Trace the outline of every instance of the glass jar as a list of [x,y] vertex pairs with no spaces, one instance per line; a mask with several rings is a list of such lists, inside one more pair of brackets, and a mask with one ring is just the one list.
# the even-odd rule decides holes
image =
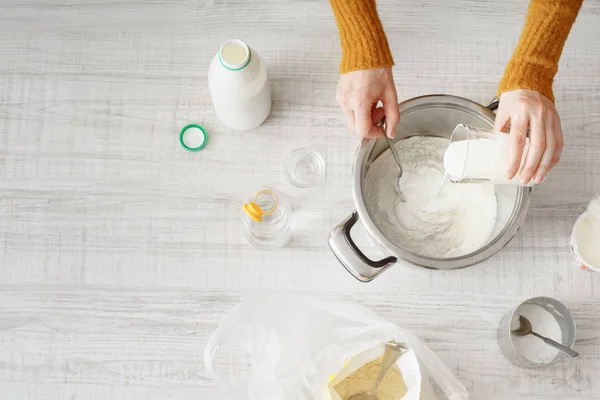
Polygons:
[[529,145],[529,138],[526,142],[520,167],[515,177],[509,180],[505,177],[509,166],[510,135],[506,133],[477,128],[469,125],[459,124],[454,130],[451,137],[451,142],[444,156],[444,167],[448,176],[453,183],[461,183],[487,182],[497,185],[535,186],[533,179],[525,185],[520,182],[519,173],[524,163]]
[[243,205],[243,220],[246,238],[255,247],[259,249],[276,249],[284,246],[291,236],[291,210],[289,205],[282,195],[277,190],[268,187],[255,193],[249,201]]

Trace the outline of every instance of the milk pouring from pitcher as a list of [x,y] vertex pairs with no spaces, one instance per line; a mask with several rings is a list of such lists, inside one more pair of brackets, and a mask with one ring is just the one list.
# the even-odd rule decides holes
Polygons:
[[213,59],[208,74],[208,82],[212,100],[217,117],[226,125],[233,129],[242,131],[257,127],[266,119],[270,112],[271,106],[271,92],[266,65],[255,50],[240,40],[228,40],[221,47]]

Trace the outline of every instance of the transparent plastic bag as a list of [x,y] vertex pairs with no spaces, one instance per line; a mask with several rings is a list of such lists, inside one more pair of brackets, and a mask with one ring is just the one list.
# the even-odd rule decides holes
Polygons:
[[418,361],[421,377],[420,400],[468,400],[468,394],[465,388],[435,354],[419,339],[406,330],[385,320],[370,310],[355,303],[327,301],[299,296],[269,296],[244,301],[231,310],[208,341],[204,357],[208,375],[218,381],[228,392],[231,397],[240,400],[331,400],[327,387],[330,379],[358,354],[381,345],[390,340],[407,343]]

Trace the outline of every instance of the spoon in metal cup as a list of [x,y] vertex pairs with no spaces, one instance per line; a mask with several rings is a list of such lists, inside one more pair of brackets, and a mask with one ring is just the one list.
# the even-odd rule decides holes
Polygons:
[[363,392],[357,393],[349,397],[348,400],[380,400],[376,395],[376,392],[381,382],[385,376],[394,365],[400,356],[408,349],[405,345],[392,341],[386,342],[384,353],[381,364],[379,373],[368,392]]
[[399,171],[398,177],[394,182],[394,188],[398,195],[398,200],[401,202],[405,202],[405,198],[399,186],[399,181],[403,174],[403,169],[396,150],[393,144],[389,138],[386,133],[386,121],[385,116],[378,122],[377,127],[383,127],[384,134],[384,138],[385,138],[389,148],[398,167]]
[[519,327],[511,332],[513,334],[520,337],[530,335],[530,334],[540,339],[550,346],[568,355],[574,359],[578,359],[580,355],[579,353],[551,339],[541,335],[533,331],[531,322],[527,318],[523,316],[519,315]]

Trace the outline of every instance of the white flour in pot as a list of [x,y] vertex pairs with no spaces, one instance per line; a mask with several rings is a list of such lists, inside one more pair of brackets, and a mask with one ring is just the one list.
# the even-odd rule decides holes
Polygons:
[[444,138],[420,136],[415,136],[395,143],[403,169],[403,175],[399,182],[406,201],[399,203],[393,181],[398,179],[398,168],[388,148],[372,163],[365,176],[365,200],[376,224],[389,239],[404,249],[423,256],[437,258],[447,258],[465,255],[482,248],[488,241],[495,226],[497,214],[497,202],[493,185],[468,183],[454,184],[449,182],[442,184],[444,180],[443,155],[450,141]]

